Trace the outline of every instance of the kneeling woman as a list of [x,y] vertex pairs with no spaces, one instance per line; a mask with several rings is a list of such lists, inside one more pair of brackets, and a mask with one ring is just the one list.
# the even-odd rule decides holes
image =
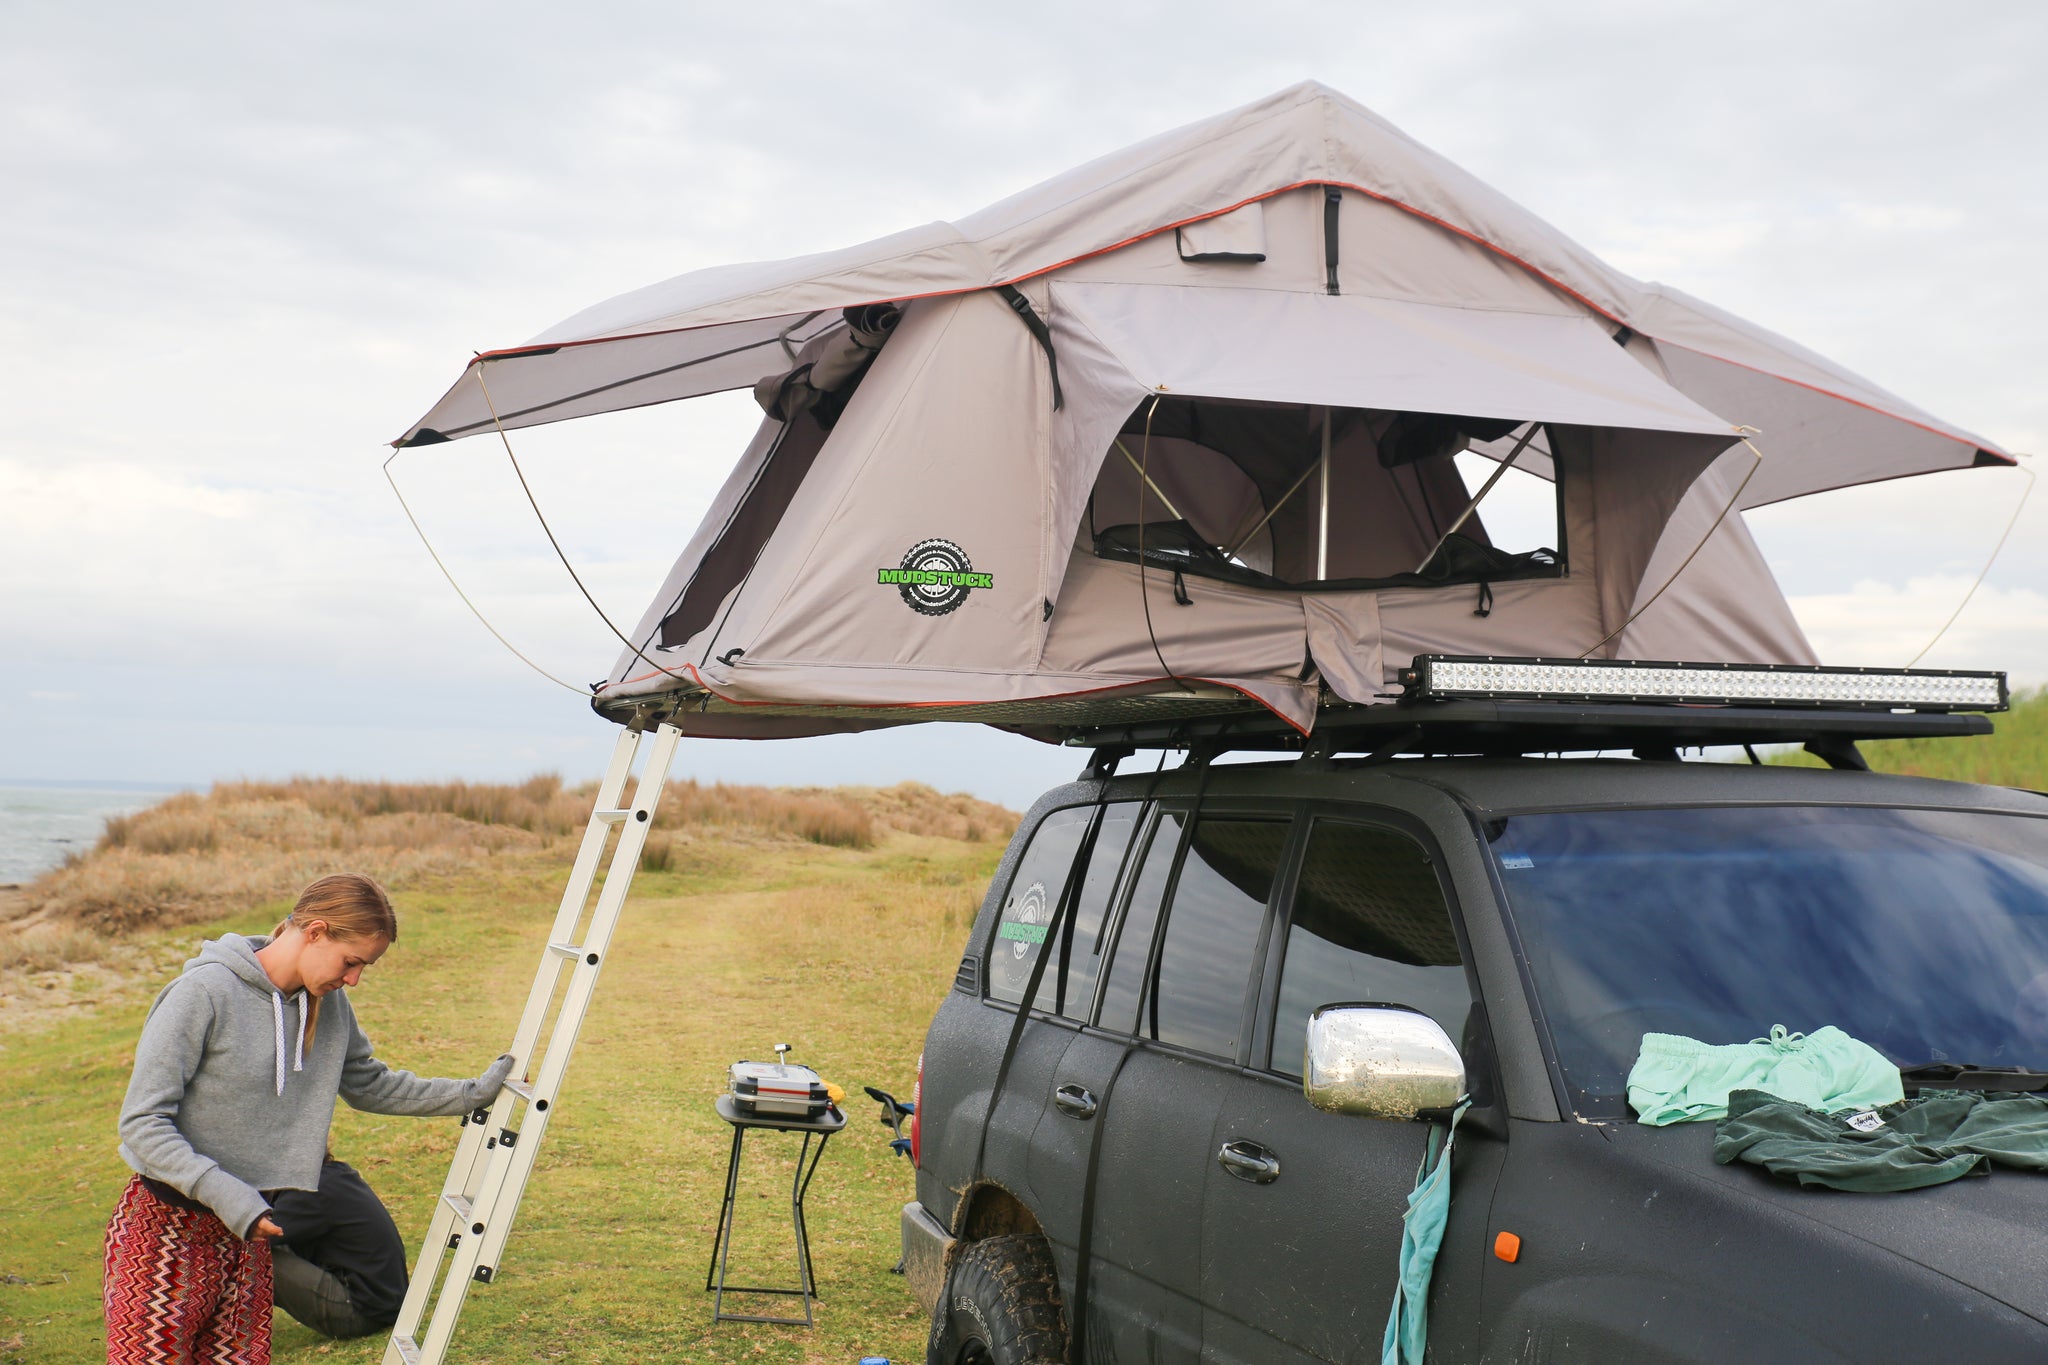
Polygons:
[[384,891],[368,877],[340,873],[312,883],[273,937],[227,934],[208,943],[156,1000],[145,1022],[120,1120],[121,1155],[135,1172],[107,1229],[103,1291],[110,1365],[167,1359],[268,1362],[272,1301],[270,1238],[282,1234],[272,1215],[271,1192],[317,1189],[336,1095],[357,1109],[394,1115],[456,1115],[493,1102],[511,1068],[506,1055],[475,1080],[425,1079],[384,1065],[357,1023],[346,993],[398,938],[395,915]]

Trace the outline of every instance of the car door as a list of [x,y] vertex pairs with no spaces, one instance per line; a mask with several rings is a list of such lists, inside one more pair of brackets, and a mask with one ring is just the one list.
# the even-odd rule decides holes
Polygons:
[[1090,1120],[1098,1143],[1085,1306],[1086,1360],[1194,1361],[1200,1357],[1202,1224],[1209,1135],[1244,1046],[1259,940],[1287,836],[1286,817],[1209,817],[1170,807],[1161,813],[1123,918],[1095,1027],[1076,1040],[1060,1063],[1067,1084],[1090,1091],[1098,1106]]
[[[1472,998],[1445,888],[1423,843],[1390,823],[1325,811],[1309,819],[1271,938],[1262,996],[1270,1023],[1259,1029],[1256,1064],[1243,1069],[1222,1099],[1210,1137],[1203,1224],[1204,1361],[1376,1360],[1396,1280],[1404,1211],[1427,1140],[1428,1125],[1323,1113],[1306,1103],[1300,1081],[1306,1021],[1315,1007],[1340,1002],[1400,1003],[1432,1015],[1456,1041],[1466,1029]],[[1484,1208],[1485,1191],[1454,1183],[1454,1200]],[[1492,1162],[1460,1163],[1453,1170],[1491,1170]]]
[[[1082,1030],[1093,1017],[1097,988],[1111,953],[1116,910],[1140,863],[1146,802],[1112,802],[1104,808],[1071,914],[1046,949],[1054,954],[1037,997],[1037,1008],[1048,1024],[1058,1018],[1067,1029],[1059,1057],[1049,1073],[1035,1073],[1032,1089],[1017,1093],[1036,1107],[1025,1176],[1032,1206],[1064,1269],[1071,1269],[1081,1241],[1083,1189],[1097,1127],[1092,1122],[1098,1094],[1104,1093],[1122,1044]],[[1041,1028],[1036,1018],[1028,1029]]]

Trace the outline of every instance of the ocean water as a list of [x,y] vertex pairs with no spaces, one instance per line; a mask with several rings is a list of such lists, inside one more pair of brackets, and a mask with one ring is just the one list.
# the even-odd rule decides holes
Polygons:
[[109,816],[131,813],[156,803],[180,788],[95,787],[62,785],[35,786],[0,784],[0,885],[26,883],[39,874],[62,863],[67,854],[89,850],[98,839]]

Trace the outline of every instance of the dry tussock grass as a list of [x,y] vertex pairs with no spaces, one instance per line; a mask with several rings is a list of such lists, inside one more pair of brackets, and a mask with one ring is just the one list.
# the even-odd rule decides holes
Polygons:
[[[184,793],[130,816],[111,819],[97,847],[38,879],[0,907],[0,969],[43,970],[106,956],[120,938],[144,930],[173,927],[256,905],[287,902],[304,884],[335,870],[362,871],[396,890],[473,870],[494,858],[539,853],[582,834],[595,787],[566,787],[557,776],[543,775],[519,784],[354,782],[336,779],[220,783],[207,794]],[[668,870],[700,839],[799,840],[838,848],[868,849],[886,829],[970,840],[1007,836],[1017,816],[997,806],[910,783],[887,789],[779,789],[683,781],[669,783],[642,863],[645,867]]]
[[833,794],[862,808],[880,826],[908,833],[975,842],[987,840],[1007,842],[1019,823],[1019,813],[963,793],[943,794],[922,783],[906,782],[888,788],[850,787],[836,789]]

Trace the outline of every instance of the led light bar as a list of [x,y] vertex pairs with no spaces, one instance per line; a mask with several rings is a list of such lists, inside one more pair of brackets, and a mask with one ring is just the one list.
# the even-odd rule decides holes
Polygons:
[[1419,655],[1401,675],[1408,700],[1475,698],[1602,702],[1621,702],[1934,711],[2006,711],[2010,701],[2005,673],[1938,670],[1835,668],[1805,666]]

